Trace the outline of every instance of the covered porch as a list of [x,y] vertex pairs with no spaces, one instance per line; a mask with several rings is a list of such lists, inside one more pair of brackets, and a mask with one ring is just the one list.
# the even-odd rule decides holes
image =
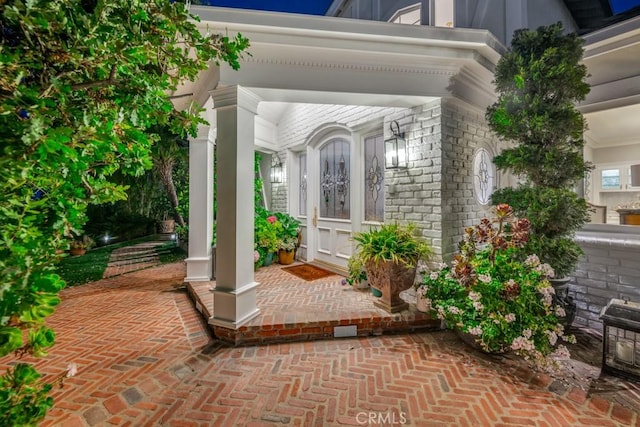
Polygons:
[[[498,150],[483,121],[484,110],[492,99],[491,78],[502,47],[488,31],[478,30],[400,26],[384,23],[225,9],[192,7],[201,18],[203,31],[240,32],[251,40],[251,55],[243,59],[240,71],[213,67],[193,86],[180,89],[205,106],[204,116],[210,124],[190,143],[190,224],[186,282],[196,288],[210,282],[212,271],[213,192],[212,187],[214,146],[217,153],[216,284],[212,294],[205,295],[200,305],[212,306],[210,322],[218,333],[236,335],[263,322],[262,300],[270,298],[261,272],[253,273],[254,234],[253,151],[259,151],[283,165],[284,175],[282,182],[269,184],[266,202],[271,210],[288,213],[301,221],[303,238],[298,260],[321,263],[343,270],[353,249],[351,234],[386,221],[415,222],[420,233],[433,247],[438,259],[451,256],[464,228],[486,212],[486,195],[479,199],[473,183],[473,160],[479,151],[494,153]],[[384,140],[395,134],[391,125],[406,136],[408,168],[384,168]],[[319,311],[336,311],[335,318],[319,317],[320,334],[336,333],[323,328],[345,320],[339,306],[330,306]],[[363,318],[377,319],[369,300],[360,296],[367,307]],[[333,289],[335,300],[347,307],[354,302]],[[274,301],[275,307],[287,305],[284,297]],[[365,329],[378,330],[378,320]],[[404,324],[415,320],[401,314]],[[326,296],[328,289],[320,289],[316,295]],[[374,215],[367,213],[368,204],[373,205]],[[374,203],[366,197],[375,190]],[[376,186],[370,183],[375,174]]]

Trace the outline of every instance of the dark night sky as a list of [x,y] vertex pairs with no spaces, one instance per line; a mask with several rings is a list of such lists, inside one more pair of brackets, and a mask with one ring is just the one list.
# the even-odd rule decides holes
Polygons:
[[624,12],[632,8],[640,5],[640,0],[609,0],[614,14]]
[[[202,0],[203,3],[213,6],[232,7],[236,8],[262,10],[287,12],[320,15],[324,15],[333,0]],[[622,13],[632,8],[640,5],[640,0],[609,0],[614,14]]]
[[274,11],[297,13],[319,15],[324,15],[333,0],[202,0],[202,2],[212,6],[230,7],[246,9],[250,9]]

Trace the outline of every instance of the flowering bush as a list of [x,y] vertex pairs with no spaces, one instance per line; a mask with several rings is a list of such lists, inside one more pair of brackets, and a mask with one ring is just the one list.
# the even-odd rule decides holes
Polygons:
[[553,270],[546,264],[541,263],[536,255],[529,255],[524,262],[518,261],[517,252],[528,240],[530,224],[528,220],[514,218],[510,205],[501,204],[494,209],[495,219],[484,218],[475,228],[469,227],[450,266],[442,264],[432,271],[426,272],[417,290],[418,294],[425,297],[438,318],[446,320],[447,327],[473,336],[476,342],[487,352],[504,352],[510,350],[539,366],[547,366],[553,357],[568,357],[568,351],[561,341],[574,342],[576,338],[564,334],[564,327],[557,321],[565,315],[563,308],[554,303],[554,289],[548,280],[553,274]]

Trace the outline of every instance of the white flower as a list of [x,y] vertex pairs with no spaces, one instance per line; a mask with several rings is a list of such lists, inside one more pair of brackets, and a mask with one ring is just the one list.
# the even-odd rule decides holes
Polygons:
[[473,301],[478,301],[480,300],[482,295],[481,294],[477,292],[471,291],[468,295],[469,299]]
[[483,331],[481,327],[479,326],[475,326],[477,327],[468,328],[468,330],[467,332],[472,335],[479,336],[483,335]]
[[570,355],[570,354],[567,348],[563,345],[559,345],[555,351],[551,354],[552,357],[558,359],[569,359]]
[[535,350],[535,346],[533,342],[534,341],[529,340],[528,337],[522,336],[515,338],[512,342],[511,346],[512,350],[516,351],[521,350],[527,351],[531,351]]
[[537,255],[533,254],[527,257],[524,264],[530,267],[536,267],[540,265],[540,261]]
[[522,334],[524,338],[529,339],[532,335],[532,331],[529,329],[525,329]]
[[484,306],[481,302],[477,301],[475,301],[474,300],[473,305],[476,311],[481,312],[483,311],[484,307]]
[[461,314],[462,312],[458,307],[454,306],[449,306],[448,309],[449,312],[453,314]]
[[550,345],[554,346],[556,343],[558,338],[557,334],[553,331],[549,330],[546,330],[545,333],[546,334],[549,341]]
[[550,265],[545,263],[546,264],[541,264],[535,267],[535,271],[536,271],[548,277],[552,278],[556,275],[553,269]]
[[431,272],[429,277],[430,277],[431,280],[435,280],[438,279],[439,274],[437,273],[439,272],[434,271],[432,272]]
[[72,377],[76,375],[78,371],[77,365],[73,362],[68,364],[67,369],[66,377]]
[[507,323],[510,323],[515,321],[516,319],[516,317],[514,313],[510,313],[506,315],[505,314],[504,318]]
[[566,315],[566,313],[563,307],[559,306],[558,305],[555,309],[555,312],[556,316],[561,317],[565,317]]
[[443,269],[447,268],[447,264],[445,263],[439,263],[438,268],[439,270],[443,270]]
[[484,283],[488,283],[491,282],[491,276],[488,274],[480,274],[478,277],[479,280]]

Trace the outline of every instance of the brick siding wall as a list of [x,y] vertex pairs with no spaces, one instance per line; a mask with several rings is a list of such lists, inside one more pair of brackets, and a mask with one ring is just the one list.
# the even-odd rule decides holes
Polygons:
[[627,298],[633,302],[640,302],[640,233],[602,233],[594,235],[590,233],[578,233],[576,239],[584,253],[572,278],[569,289],[577,305],[577,312],[573,325],[587,328],[602,332],[602,323],[599,318],[602,308],[613,298],[622,299]]

